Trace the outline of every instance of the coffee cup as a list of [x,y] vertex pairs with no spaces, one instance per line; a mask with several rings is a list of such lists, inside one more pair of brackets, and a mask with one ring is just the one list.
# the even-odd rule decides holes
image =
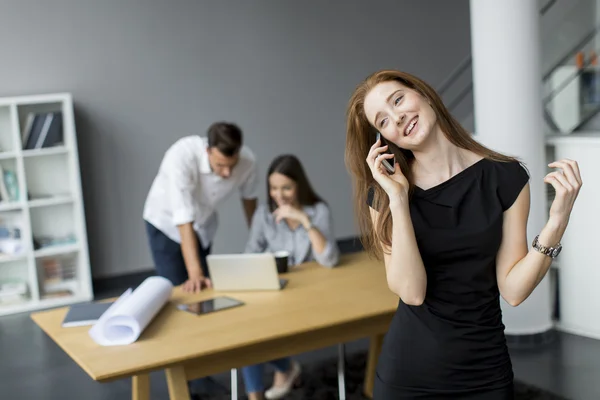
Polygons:
[[288,251],[281,250],[283,251],[278,251],[274,253],[274,255],[276,263],[278,273],[287,273],[288,271],[289,253]]

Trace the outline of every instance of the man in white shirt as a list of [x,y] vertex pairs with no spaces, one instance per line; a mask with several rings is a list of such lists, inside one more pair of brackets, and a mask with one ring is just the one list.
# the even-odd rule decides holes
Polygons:
[[195,292],[211,286],[206,261],[218,226],[216,209],[234,190],[239,190],[248,226],[250,225],[257,202],[257,169],[254,155],[242,142],[242,133],[239,127],[231,123],[219,122],[209,126],[207,137],[195,135],[184,137],[176,141],[166,152],[151,187],[144,206],[143,216],[155,266],[159,275],[168,278],[175,286],[183,284],[184,291]]

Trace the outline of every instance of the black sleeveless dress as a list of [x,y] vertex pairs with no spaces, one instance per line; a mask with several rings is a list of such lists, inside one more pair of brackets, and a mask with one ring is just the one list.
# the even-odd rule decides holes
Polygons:
[[[421,306],[410,306],[400,301],[384,341],[377,365],[373,400],[420,399],[461,399],[504,400],[513,399],[513,371],[505,339],[496,276],[496,257],[502,238],[503,212],[512,205],[530,178],[527,172],[519,162],[498,162],[487,159],[482,159],[448,180],[427,190],[416,188],[410,203],[410,212],[418,246],[427,272],[427,290],[424,302]],[[373,191],[368,198],[369,205],[373,205]]]

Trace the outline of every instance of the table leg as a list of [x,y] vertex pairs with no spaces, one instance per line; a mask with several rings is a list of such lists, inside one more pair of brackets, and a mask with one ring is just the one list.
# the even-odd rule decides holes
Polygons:
[[364,394],[369,398],[373,399],[373,390],[375,378],[375,374],[378,357],[381,351],[384,335],[371,336],[365,374],[364,389]]
[[149,374],[143,374],[141,375],[136,375],[132,377],[132,400],[150,400],[150,378]]
[[338,345],[338,384],[339,400],[346,400],[345,377],[345,347],[343,342]]
[[190,400],[190,395],[187,381],[185,371],[183,366],[174,366],[176,367],[167,368],[165,371],[167,382],[170,400]]
[[238,386],[237,369],[233,368],[230,373],[231,379],[231,399],[233,400],[237,400],[238,398]]

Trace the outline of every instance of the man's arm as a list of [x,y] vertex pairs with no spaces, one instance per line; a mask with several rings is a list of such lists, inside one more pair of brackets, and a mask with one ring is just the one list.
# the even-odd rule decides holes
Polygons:
[[251,227],[252,221],[253,216],[257,207],[257,187],[258,183],[257,174],[257,167],[256,162],[252,161],[249,167],[249,172],[244,181],[240,187],[240,196],[242,200],[243,207],[247,222],[248,227]]
[[192,222],[178,225],[178,229],[181,237],[181,248],[185,264],[188,274],[188,279],[183,285],[183,290],[187,292],[196,292],[200,291],[205,287],[211,287],[211,282],[203,274],[199,254],[198,241],[193,226]]
[[199,254],[198,243],[197,244],[196,234],[193,228],[193,224],[190,222],[178,226],[181,239],[181,248],[187,271],[190,279],[202,276],[202,272]]
[[246,199],[242,198],[243,207],[244,211],[247,221],[248,226],[250,227],[252,220],[252,218],[257,207],[257,198],[250,199]]

